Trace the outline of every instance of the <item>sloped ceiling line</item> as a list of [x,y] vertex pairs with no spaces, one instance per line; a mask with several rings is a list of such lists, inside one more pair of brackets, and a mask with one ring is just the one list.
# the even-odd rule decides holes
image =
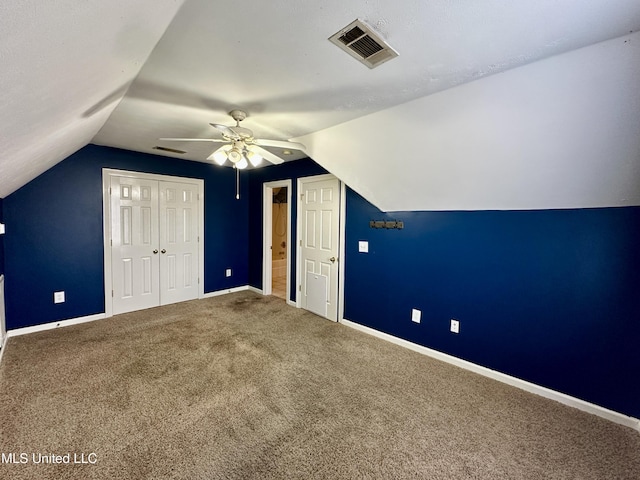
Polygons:
[[[0,197],[7,195],[89,142],[154,154],[159,137],[196,137],[215,134],[208,123],[229,123],[228,111],[238,107],[250,112],[245,124],[260,138],[288,139],[307,136],[313,157],[383,209],[524,208],[582,206],[636,202],[621,174],[602,175],[602,164],[590,160],[580,166],[594,171],[568,190],[556,185],[575,183],[576,160],[561,164],[559,155],[582,156],[578,132],[593,136],[595,127],[612,130],[609,112],[597,122],[585,122],[554,149],[530,148],[540,119],[549,118],[541,109],[509,113],[511,106],[493,84],[501,77],[513,79],[502,90],[508,94],[525,87],[525,82],[512,74],[532,62],[541,62],[586,47],[640,29],[640,3],[626,0],[507,2],[500,0],[465,2],[406,0],[387,2],[329,0],[321,2],[212,2],[208,0],[74,1],[47,2],[29,0],[0,4],[0,56],[9,67],[0,78],[0,131],[3,155],[0,159]],[[401,53],[396,59],[370,71],[328,42],[328,37],[356,18],[364,20]],[[620,129],[621,147],[606,139],[596,150],[609,147],[616,167],[632,176],[639,160],[629,153],[636,145],[627,137],[637,118],[623,110],[631,125]],[[204,162],[211,152],[208,144],[194,141],[191,145],[168,145],[188,152],[179,158]],[[554,73],[546,67],[526,71],[542,77],[548,90],[547,103],[555,94]],[[566,110],[555,118],[569,118],[568,109],[586,110],[574,101],[557,100]],[[508,130],[521,124],[508,143],[495,135],[501,125]],[[593,76],[594,70],[578,64],[572,74],[578,83],[581,75]],[[614,201],[613,194],[602,195],[601,191],[619,191],[630,200]],[[626,69],[603,58],[603,68]],[[483,97],[491,100],[488,110],[480,109]],[[586,62],[602,60],[595,53],[584,58]],[[403,165],[401,169],[389,169],[390,162]],[[508,152],[531,152],[515,157]],[[613,106],[619,101],[606,94]],[[558,177],[549,183],[550,171]],[[406,108],[398,117],[396,107]]]

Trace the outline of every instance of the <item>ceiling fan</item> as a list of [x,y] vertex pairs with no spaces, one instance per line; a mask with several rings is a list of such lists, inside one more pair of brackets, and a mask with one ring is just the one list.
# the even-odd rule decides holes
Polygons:
[[285,160],[261,147],[274,147],[284,149],[285,155],[287,150],[305,150],[305,145],[296,142],[260,139],[254,138],[252,131],[239,125],[247,116],[246,112],[239,110],[233,110],[228,113],[236,122],[236,126],[229,126],[213,123],[209,123],[220,132],[223,138],[163,138],[159,140],[170,141],[180,141],[184,142],[193,141],[226,143],[213,151],[207,160],[212,160],[223,167],[229,161],[232,167],[240,170],[248,167],[249,163],[254,167],[259,166],[264,159],[273,164],[281,164]]

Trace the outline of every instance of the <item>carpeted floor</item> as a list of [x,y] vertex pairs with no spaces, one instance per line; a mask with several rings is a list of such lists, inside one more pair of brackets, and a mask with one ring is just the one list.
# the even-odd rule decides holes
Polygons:
[[[214,479],[411,478],[444,479],[640,479],[640,435],[636,431],[432,359],[286,305],[281,299],[243,292],[122,315],[105,320],[18,337],[10,338],[0,369],[0,478],[13,479]],[[33,463],[53,454],[70,463]],[[16,462],[26,457],[26,463],[7,463],[13,453]]]

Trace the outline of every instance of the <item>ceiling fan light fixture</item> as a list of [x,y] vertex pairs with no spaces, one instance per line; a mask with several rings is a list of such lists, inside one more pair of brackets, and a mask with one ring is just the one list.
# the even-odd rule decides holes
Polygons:
[[215,152],[211,156],[216,163],[221,166],[226,162],[227,158],[227,153],[224,151],[219,149]]
[[249,151],[246,156],[251,164],[252,166],[257,167],[262,162],[263,158],[262,156],[256,153]]
[[235,147],[234,147],[227,153],[228,157],[228,158],[232,163],[236,164],[242,160],[244,159],[244,158],[241,151]]
[[247,160],[243,155],[239,161],[235,163],[236,168],[239,169],[243,169],[247,168],[248,164]]

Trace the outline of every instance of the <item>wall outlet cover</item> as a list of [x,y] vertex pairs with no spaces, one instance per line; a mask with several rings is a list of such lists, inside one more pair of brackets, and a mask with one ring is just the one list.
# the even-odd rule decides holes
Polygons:
[[232,270],[230,269],[226,269],[225,273],[226,277],[230,277],[232,274]]
[[412,309],[412,313],[411,320],[416,323],[420,323],[421,319],[421,311],[416,309]]
[[65,301],[65,292],[63,291],[57,291],[59,292],[54,292],[54,303],[64,303]]
[[368,241],[359,241],[358,244],[358,251],[361,253],[368,253]]
[[459,333],[459,321],[454,319],[451,319],[450,324],[450,331],[454,333]]

